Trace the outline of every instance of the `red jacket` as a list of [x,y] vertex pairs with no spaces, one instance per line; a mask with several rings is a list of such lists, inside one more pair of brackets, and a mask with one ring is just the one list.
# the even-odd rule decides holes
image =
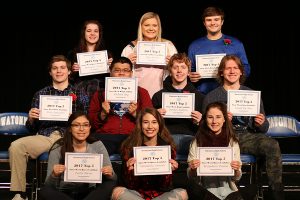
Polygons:
[[[100,114],[102,110],[102,102],[104,101],[105,93],[106,92],[102,91],[100,96],[98,91],[96,92],[95,92],[90,102],[90,105],[88,114],[92,121],[92,126],[95,130],[97,133],[106,134],[130,134],[133,129],[135,125],[135,118],[128,113],[124,114],[122,118],[111,111],[110,112],[105,120],[101,120],[100,118]],[[137,112],[146,107],[153,107],[151,99],[147,90],[141,87],[138,87],[137,110]]]

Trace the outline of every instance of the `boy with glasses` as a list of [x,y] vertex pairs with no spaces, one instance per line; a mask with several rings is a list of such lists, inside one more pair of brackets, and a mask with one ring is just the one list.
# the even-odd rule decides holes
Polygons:
[[[137,102],[125,103],[113,103],[105,100],[105,90],[96,91],[90,102],[89,115],[92,121],[92,127],[96,130],[96,134],[94,136],[102,141],[106,147],[110,155],[119,152],[119,147],[122,141],[130,134],[133,129],[135,125],[135,119],[137,112],[146,107],[152,107],[151,99],[147,90],[141,87],[138,87],[138,93]],[[133,71],[133,65],[129,59],[125,57],[119,57],[121,58],[114,59],[110,66],[110,77],[118,77],[131,78]]]

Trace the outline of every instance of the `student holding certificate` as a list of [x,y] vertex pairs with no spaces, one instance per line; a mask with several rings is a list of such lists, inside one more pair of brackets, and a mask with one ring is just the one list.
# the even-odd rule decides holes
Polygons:
[[9,150],[10,168],[11,166],[11,186],[10,190],[17,194],[15,194],[15,199],[21,200],[26,198],[26,172],[28,156],[32,158],[36,158],[41,154],[48,151],[54,142],[62,136],[66,128],[66,121],[52,120],[40,120],[39,118],[41,114],[40,103],[40,97],[43,95],[47,95],[63,97],[72,97],[72,112],[81,110],[87,113],[89,104],[88,97],[81,91],[75,89],[69,82],[69,76],[71,72],[71,63],[64,55],[55,55],[50,60],[48,68],[48,72],[52,79],[51,84],[38,91],[34,94],[26,123],[26,127],[30,130],[30,132],[35,135],[20,138],[17,140],[11,143]]
[[[129,58],[134,65],[134,76],[138,78],[139,84],[142,87],[148,90],[151,98],[154,93],[158,91],[163,88],[163,81],[168,74],[166,69],[166,65],[173,54],[177,53],[177,49],[171,41],[161,38],[162,30],[160,18],[158,14],[153,12],[146,12],[140,19],[137,34],[137,39],[129,43],[123,50],[121,55]],[[137,46],[139,41],[155,42],[166,43],[166,52],[164,52],[166,56],[165,59],[165,64],[155,64],[150,62],[147,64],[137,64]]]
[[[99,199],[106,200],[110,198],[112,189],[116,184],[117,177],[114,171],[105,147],[102,142],[92,138],[90,134],[91,126],[91,121],[85,113],[81,112],[76,112],[71,115],[67,123],[67,129],[63,138],[59,140],[51,147],[49,155],[47,173],[45,184],[40,193],[43,200],[64,199],[69,199],[67,200],[78,199],[90,200]],[[65,152],[103,154],[103,166],[101,170],[103,176],[102,183],[97,184],[93,183],[72,182],[64,181],[64,174],[66,169],[65,162]],[[80,162],[79,165],[87,162]]]
[[135,128],[132,133],[122,144],[121,149],[122,160],[123,162],[122,178],[123,185],[115,188],[113,191],[112,198],[114,200],[122,199],[126,200],[161,199],[178,199],[187,200],[188,198],[186,190],[181,188],[172,189],[172,174],[160,175],[148,175],[134,176],[134,169],[137,160],[133,156],[133,147],[148,146],[154,146],[171,145],[171,157],[170,161],[172,172],[178,168],[178,164],[175,159],[176,155],[175,144],[170,134],[165,126],[164,121],[159,112],[153,108],[145,108],[138,114]]
[[[99,89],[104,87],[104,80],[107,75],[108,77],[108,72],[106,73],[93,75],[83,76],[79,76],[80,67],[78,63],[77,57],[77,53],[91,52],[98,51],[102,51],[106,49],[103,43],[103,28],[100,22],[96,20],[86,20],[83,24],[80,33],[80,39],[77,47],[73,49],[69,52],[67,57],[71,60],[72,64],[72,70],[71,79],[74,85],[79,88],[84,90],[88,95],[91,98],[95,91]],[[113,59],[109,53],[108,56],[108,64],[109,66]]]
[[[188,159],[189,166],[187,170],[189,180],[187,189],[189,195],[189,199],[205,199],[216,200],[220,199],[237,200],[242,198],[235,183],[240,179],[242,174],[241,169],[241,164],[239,144],[227,114],[227,108],[226,104],[216,102],[208,105],[201,120],[197,134],[191,144]],[[234,170],[234,176],[198,176],[196,171],[199,166],[201,161],[197,155],[197,147],[233,147],[233,158],[230,164],[232,169]]]
[[[202,22],[206,29],[207,35],[203,37],[197,39],[190,44],[188,50],[188,55],[192,62],[192,72],[190,76],[191,81],[197,85],[198,90],[205,94],[217,87],[218,85],[214,78],[210,78],[202,79],[200,72],[196,72],[196,56],[199,55],[203,56],[208,55],[226,54],[227,55],[235,55],[239,57],[245,67],[245,75],[248,77],[250,74],[250,67],[243,44],[240,40],[231,36],[222,33],[222,28],[224,21],[224,13],[222,9],[215,7],[207,7],[202,14]],[[209,62],[208,62],[205,64],[209,64],[213,62]],[[211,61],[208,56],[207,60]],[[217,62],[213,64],[218,64]]]
[[[167,92],[172,93],[195,94],[195,98],[193,102],[194,109],[190,114],[188,112],[189,118],[178,118],[174,117],[170,118],[165,118],[165,123],[167,127],[171,134],[180,134],[195,135],[198,129],[198,125],[200,121],[202,116],[201,112],[204,95],[199,92],[188,79],[189,74],[191,71],[191,62],[185,53],[179,53],[175,54],[171,57],[167,66],[170,74],[165,80],[163,89],[155,93],[152,99],[153,106],[159,111],[162,116],[168,114],[165,108],[162,108],[162,94]],[[179,101],[174,103],[180,103]],[[178,107],[175,109],[178,110]]]
[[[266,162],[266,170],[268,178],[269,188],[272,194],[272,199],[284,199],[284,196],[282,180],[282,169],[281,152],[280,147],[277,141],[265,135],[269,127],[269,123],[266,118],[262,100],[260,100],[259,113],[254,116],[234,116],[230,111],[228,113],[233,125],[233,127],[239,139],[241,153],[250,154],[264,158]],[[222,58],[219,66],[217,78],[221,85],[206,95],[203,104],[203,109],[205,109],[209,103],[216,102],[223,102],[227,104],[228,94],[228,90],[241,90],[245,91],[251,89],[243,85],[246,78],[244,68],[239,57],[232,55],[227,55]]]
[[[130,134],[133,129],[135,125],[135,121],[136,115],[142,108],[148,107],[152,107],[152,103],[148,91],[141,87],[138,87],[137,92],[137,102],[126,103],[120,102],[110,102],[105,99],[105,91],[102,90],[95,92],[91,100],[89,110],[89,115],[92,120],[92,126],[95,130],[95,137],[99,139],[103,142],[107,149],[109,154],[119,153],[119,148],[123,140]],[[110,77],[118,77],[131,78],[132,76],[133,65],[129,59],[125,57],[121,57],[113,60],[110,67]]]

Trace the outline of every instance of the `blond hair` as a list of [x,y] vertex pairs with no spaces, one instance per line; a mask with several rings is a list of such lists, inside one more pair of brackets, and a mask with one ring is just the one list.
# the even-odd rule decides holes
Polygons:
[[157,20],[158,26],[158,32],[157,36],[155,40],[159,42],[165,41],[166,40],[161,37],[162,35],[162,28],[160,18],[158,14],[153,12],[148,12],[144,14],[140,19],[138,29],[137,36],[138,34],[137,41],[143,41],[144,37],[143,36],[142,29],[142,25],[146,20],[154,18]]

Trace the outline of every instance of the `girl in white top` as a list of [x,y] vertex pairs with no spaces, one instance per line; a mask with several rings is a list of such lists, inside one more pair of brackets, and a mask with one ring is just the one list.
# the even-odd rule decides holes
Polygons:
[[161,22],[158,14],[151,12],[147,12],[141,17],[138,28],[138,36],[136,40],[130,42],[123,50],[121,55],[129,58],[134,65],[134,76],[138,78],[138,85],[148,90],[148,91],[152,99],[153,94],[163,88],[163,82],[164,78],[169,74],[166,68],[166,65],[136,64],[137,57],[136,50],[136,46],[138,41],[163,42],[167,42],[167,49],[166,64],[169,60],[173,54],[177,53],[177,49],[171,41],[161,38],[162,32]]
[[[187,189],[189,195],[189,199],[205,199],[216,200],[220,199],[233,200],[239,200],[243,199],[235,183],[237,181],[241,178],[241,167],[240,150],[237,138],[233,130],[232,125],[228,117],[226,104],[219,102],[215,102],[208,105],[204,115],[201,120],[197,134],[191,144],[188,159],[189,166],[187,170],[189,181]],[[234,176],[197,176],[197,169],[200,165],[201,162],[197,156],[197,147],[233,147],[233,159],[230,164],[234,172]]]

